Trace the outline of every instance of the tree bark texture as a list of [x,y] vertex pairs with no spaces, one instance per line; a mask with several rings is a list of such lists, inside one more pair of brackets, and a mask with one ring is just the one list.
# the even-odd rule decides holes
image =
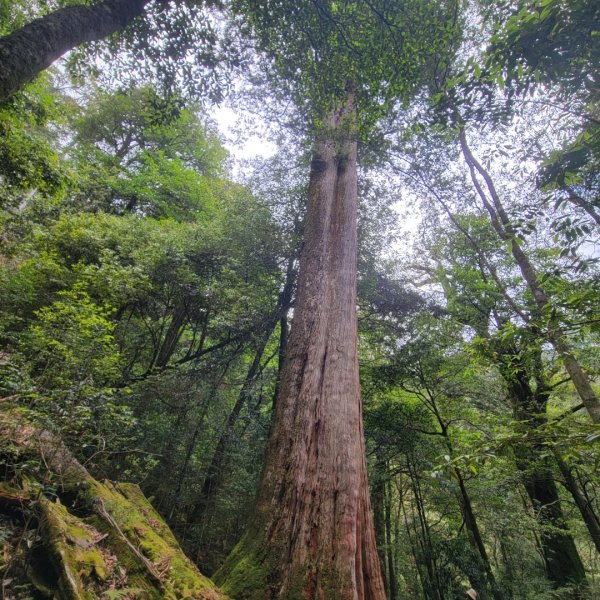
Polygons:
[[[551,307],[550,299],[538,280],[538,275],[535,268],[523,250],[517,238],[512,223],[501,202],[499,195],[489,174],[473,155],[468,145],[464,129],[461,129],[459,136],[461,148],[470,171],[471,180],[489,215],[493,227],[499,238],[510,243],[511,252],[525,282],[534,298],[535,303],[540,316],[548,312]],[[557,352],[561,359],[581,400],[594,423],[600,423],[600,402],[593,389],[589,377],[572,352],[567,338],[561,326],[554,318],[548,324],[546,336]],[[484,179],[491,201],[477,178],[477,173]]]
[[216,576],[237,600],[253,599],[385,600],[385,595],[377,551],[368,490],[357,353],[356,280],[357,224],[357,144],[352,130],[353,104],[350,96],[344,106],[329,117],[323,135],[316,141],[311,168],[305,229],[305,243],[302,251],[296,305],[264,469],[259,487],[253,523]]
[[83,43],[100,40],[119,30],[123,29],[135,18],[141,14],[150,0],[106,0],[90,6],[80,5],[67,6],[35,20],[10,34],[0,39],[0,102],[10,96],[67,52]]

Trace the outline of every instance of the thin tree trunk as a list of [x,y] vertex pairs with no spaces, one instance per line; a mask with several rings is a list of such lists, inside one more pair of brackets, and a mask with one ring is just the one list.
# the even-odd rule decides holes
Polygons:
[[226,362],[224,369],[218,379],[213,383],[207,396],[202,403],[200,414],[197,420],[191,437],[187,445],[184,460],[180,470],[175,490],[173,494],[172,505],[169,514],[169,522],[173,519],[174,514],[180,503],[180,496],[183,485],[188,473],[188,467],[195,449],[199,435],[202,430],[206,416],[212,402],[216,397],[231,364],[233,357]]
[[411,529],[407,513],[405,499],[406,494],[403,494],[400,498],[400,507],[405,527],[406,533],[410,546],[415,566],[416,576],[414,583],[414,590],[420,582],[421,589],[426,595],[427,589],[427,583],[422,566],[422,562],[419,558],[419,551],[411,533]]
[[[394,544],[391,550],[391,556],[390,560],[392,560],[394,565],[394,571],[396,583],[396,590],[398,586],[398,577],[396,575],[399,563],[400,545],[402,543],[400,535],[400,518],[401,510],[400,505],[403,501],[403,495],[399,494],[398,501],[398,506],[396,509],[395,517],[393,520],[394,524],[393,531],[393,536]],[[390,483],[390,497],[392,494],[391,481]]]
[[[545,449],[538,441],[529,445],[521,444],[515,449],[516,465],[522,476],[525,489],[530,500],[536,518],[540,524],[539,542],[548,578],[557,587],[576,585],[583,589],[587,586],[585,570],[572,536],[568,530],[552,470],[545,455]],[[502,372],[509,389],[515,412],[515,417],[526,432],[535,431],[545,423],[547,406],[550,390],[543,380],[541,350],[537,349],[537,353],[529,353],[538,376],[533,376],[532,372],[519,364],[518,353],[514,355]],[[534,389],[531,384],[533,378],[536,384]]]
[[279,313],[280,319],[279,323],[280,327],[278,351],[278,369],[273,396],[272,409],[274,415],[279,394],[284,362],[287,351],[289,333],[288,328],[288,316],[292,305],[297,277],[297,271],[295,267],[295,263],[297,256],[295,251],[288,259],[286,270],[286,279],[282,290],[279,295]]
[[596,210],[596,206],[586,200],[576,193],[574,189],[570,186],[565,185],[563,188],[569,193],[568,201],[583,209],[595,222],[597,226],[600,226],[600,214]]
[[[188,520],[193,523],[200,522],[222,485],[227,450],[233,434],[233,430],[241,412],[251,395],[251,390],[260,372],[260,364],[266,347],[279,320],[281,320],[282,331],[280,333],[278,352],[279,360],[278,370],[281,371],[281,362],[284,355],[287,341],[287,324],[283,322],[286,318],[291,305],[296,277],[296,273],[293,267],[294,257],[289,257],[284,285],[279,295],[277,306],[270,321],[267,325],[255,353],[255,357],[249,368],[236,403],[229,415],[223,431],[218,441],[212,458],[209,464],[199,497],[191,512]],[[278,388],[280,372],[275,386]]]
[[233,434],[233,430],[241,413],[249,398],[258,373],[261,361],[267,344],[273,332],[274,326],[268,328],[259,342],[254,358],[248,370],[237,400],[227,419],[226,423],[217,443],[211,460],[207,469],[200,495],[191,512],[188,521],[195,523],[201,521],[203,517],[219,490],[223,482],[225,463],[228,448]]
[[[469,496],[461,473],[459,469],[455,469],[455,474],[459,483],[460,495],[460,503],[466,526],[472,540],[472,543],[478,551],[484,570],[488,585],[495,600],[503,600],[503,596],[496,582],[491,566],[490,562],[476,518],[473,510],[471,501]],[[487,594],[487,590],[474,586],[483,599]]]
[[[164,458],[161,462],[161,467],[164,472],[171,472],[176,468],[177,456],[177,445],[180,440],[179,433],[184,423],[184,419],[188,418],[189,407],[183,407],[178,410],[174,425],[170,430],[165,447],[161,454]],[[170,483],[164,493],[161,486],[155,494],[157,498],[156,504],[157,510],[162,511],[164,506],[170,497],[172,487]]]
[[237,599],[278,599],[385,600],[385,595],[376,545],[368,491],[357,351],[356,285],[357,217],[357,145],[353,128],[354,112],[353,101],[350,94],[344,106],[328,118],[321,138],[315,144],[310,176],[304,247],[300,261],[300,273],[294,317],[275,415],[267,450],[266,462],[259,487],[254,517],[248,531],[215,577]]
[[150,0],[106,0],[90,6],[82,5],[67,6],[35,20],[6,36],[0,39],[0,101],[4,100],[40,73],[68,51],[84,43],[102,39],[117,31],[124,29],[133,19],[141,15]]
[[[472,581],[471,583],[481,597],[485,599],[488,593],[486,587],[489,587],[491,593],[495,600],[503,600],[503,595],[498,586],[493,572],[489,558],[473,508],[461,471],[455,467],[453,471],[459,486],[459,493],[458,500],[467,530],[472,544],[478,553],[485,576],[484,581]],[[449,436],[446,424],[442,421],[436,409],[436,413],[448,451],[452,457],[453,451],[452,444]],[[487,579],[487,586],[485,584]]]
[[503,580],[505,588],[505,593],[511,600],[514,596],[513,588],[515,587],[516,576],[515,575],[513,563],[513,554],[510,550],[503,535],[501,535],[499,539],[501,556],[502,556],[502,563],[504,567],[504,575]]
[[[489,215],[493,227],[500,238],[510,243],[511,253],[526,283],[534,298],[540,316],[551,308],[550,301],[544,289],[539,284],[537,272],[522,248],[516,237],[514,229],[500,199],[491,177],[479,162],[474,157],[467,143],[465,131],[461,128],[459,136],[462,151],[469,168],[472,181]],[[600,423],[600,403],[591,385],[589,378],[571,351],[567,338],[559,323],[553,320],[549,324],[547,330],[547,337],[561,358],[576,390],[594,423]],[[483,178],[491,198],[491,203],[479,181],[476,172]]]
[[183,302],[175,306],[174,312],[171,321],[159,350],[154,366],[160,369],[164,369],[167,365],[176,348],[182,333],[184,325],[187,319],[187,308]]
[[398,588],[394,556],[392,538],[392,522],[391,518],[392,498],[390,486],[388,481],[384,491],[385,504],[384,502],[385,534],[386,545],[385,549],[387,568],[387,576],[389,600],[397,600]]
[[386,565],[386,547],[385,510],[385,488],[386,464],[384,460],[377,456],[373,476],[371,481],[372,485],[371,497],[373,510],[374,526],[379,556],[386,593],[389,599],[390,594],[389,579],[389,575]]
[[[485,600],[488,595],[488,587],[495,600],[503,600],[503,595],[497,584],[472,505],[462,474],[458,468],[454,468],[454,473],[459,485],[458,501],[469,536],[469,540],[479,556],[481,566],[483,570],[483,579],[478,581],[472,580],[471,584],[477,591],[481,598]],[[435,417],[440,428],[440,432],[450,456],[454,455],[452,443],[448,430],[448,425],[444,420],[437,406],[435,395],[430,393],[427,400],[427,406]]]
[[565,487],[570,493],[581,514],[583,520],[593,541],[597,551],[600,553],[600,522],[591,504],[581,491],[578,484],[569,467],[562,458],[555,448],[554,455],[557,463],[563,477]]
[[419,568],[419,572],[422,585],[425,596],[434,600],[445,600],[446,596],[446,587],[441,579],[436,557],[431,538],[431,533],[420,485],[418,473],[414,461],[414,456],[407,457],[407,465],[414,501],[414,506],[417,510],[418,520],[421,532],[417,539],[420,540],[420,546],[421,556],[414,556],[418,565],[423,563],[427,572],[427,577],[424,576],[423,570]]

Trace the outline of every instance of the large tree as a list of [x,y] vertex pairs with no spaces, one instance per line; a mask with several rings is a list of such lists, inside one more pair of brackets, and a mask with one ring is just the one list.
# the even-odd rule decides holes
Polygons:
[[99,40],[124,28],[134,19],[142,14],[150,0],[106,0],[92,5],[68,5],[33,21],[23,27],[0,39],[0,100],[7,98],[64,54],[83,43]]
[[[61,0],[58,9],[52,12],[44,12],[45,2],[39,2],[39,17],[0,38],[0,102],[8,98],[65,54],[83,45],[112,38],[109,54],[103,54],[104,61],[111,61],[115,54],[123,52],[129,55],[128,67],[120,70],[126,79],[157,78],[170,88],[181,86],[194,95],[208,90],[219,93],[223,81],[217,81],[216,71],[219,62],[224,62],[222,54],[217,60],[214,51],[218,43],[205,8],[222,5],[219,0],[101,0],[91,2],[73,2]],[[0,22],[0,32],[11,28]],[[110,68],[113,76],[116,69],[114,63]]]
[[396,98],[408,99],[436,63],[434,59],[447,52],[449,41],[454,39],[455,3],[351,2],[299,2],[291,9],[279,2],[239,2],[277,66],[281,85],[288,85],[300,109],[306,109],[314,138],[303,248],[293,322],[254,517],[246,533],[216,577],[234,598],[311,598],[384,600],[385,594],[378,558],[368,492],[357,353],[356,286],[357,220],[357,159],[359,138],[369,130]]

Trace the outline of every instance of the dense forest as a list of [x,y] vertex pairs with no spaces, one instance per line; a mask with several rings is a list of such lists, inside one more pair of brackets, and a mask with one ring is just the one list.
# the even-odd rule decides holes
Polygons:
[[239,600],[543,600],[600,598],[600,4],[586,0],[0,0],[0,575],[2,600],[172,599]]

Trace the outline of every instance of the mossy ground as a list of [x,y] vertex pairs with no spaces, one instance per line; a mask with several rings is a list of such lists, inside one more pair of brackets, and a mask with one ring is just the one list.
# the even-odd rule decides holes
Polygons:
[[[35,598],[59,598],[63,600],[91,600],[117,597],[132,600],[228,600],[226,596],[207,578],[201,575],[193,563],[185,556],[170,529],[135,484],[102,482],[91,477],[80,465],[71,473],[79,473],[79,479],[65,479],[51,489],[60,489],[59,497],[45,493],[43,485],[16,477],[18,470],[4,473],[5,482],[0,482],[5,495],[29,495],[34,500],[26,506],[12,505],[9,509],[33,529],[40,524],[34,547],[38,561],[30,554],[30,565],[24,564],[19,585],[27,584],[35,589]],[[12,431],[10,438],[0,433],[0,442],[4,452],[9,446],[8,439],[12,440],[9,451],[15,463],[41,457],[31,425],[21,426],[19,417],[0,413],[0,424],[11,425]],[[8,509],[0,503],[0,517],[7,514]],[[27,562],[27,546],[19,551]]]
[[105,587],[110,590],[108,585],[104,586],[114,574],[107,556],[108,550],[99,544],[103,536],[96,529],[70,514],[66,507],[58,500],[53,502],[41,497],[42,529],[42,536],[49,551],[51,560],[59,574],[58,589],[65,600],[76,600],[80,598],[93,598],[100,595]]

